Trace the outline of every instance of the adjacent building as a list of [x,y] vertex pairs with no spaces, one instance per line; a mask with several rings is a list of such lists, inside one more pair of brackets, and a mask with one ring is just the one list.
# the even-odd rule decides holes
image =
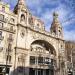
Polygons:
[[65,50],[65,42],[63,36],[63,30],[62,26],[59,21],[58,19],[58,15],[55,11],[53,14],[53,21],[51,25],[50,32],[48,32],[45,30],[45,26],[43,22],[38,18],[32,15],[28,9],[27,10],[26,4],[24,0],[18,0],[18,1],[13,11],[10,10],[10,5],[7,4],[3,2],[0,2],[0,75],[6,74],[13,75],[65,75],[66,73],[66,68],[65,63],[66,65]]
[[75,42],[73,41],[66,41],[65,44],[66,53],[67,65],[67,70],[68,74],[69,72],[73,73],[73,75],[75,74]]

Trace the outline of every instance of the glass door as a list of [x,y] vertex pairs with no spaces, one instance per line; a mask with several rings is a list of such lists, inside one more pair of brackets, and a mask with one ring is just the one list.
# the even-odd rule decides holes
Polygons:
[[35,70],[32,68],[30,68],[29,75],[35,75]]
[[41,75],[41,70],[38,70],[38,75]]
[[38,71],[38,75],[43,75],[43,69],[39,69]]
[[2,73],[0,73],[0,75],[5,75]]

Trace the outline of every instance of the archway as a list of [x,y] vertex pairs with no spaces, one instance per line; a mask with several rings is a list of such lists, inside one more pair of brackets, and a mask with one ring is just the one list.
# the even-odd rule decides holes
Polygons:
[[[32,75],[32,73],[31,72],[35,73],[33,75],[54,75],[54,67],[55,59],[53,58],[51,58],[51,54],[53,57],[56,56],[56,52],[54,47],[48,42],[44,40],[36,40],[31,43],[31,47],[30,51],[32,54],[31,56],[30,54],[30,65],[34,67],[35,68],[30,68],[30,74],[28,75]],[[37,67],[33,66],[36,65],[37,65]],[[34,53],[35,54],[33,54],[33,53]]]
[[31,50],[33,45],[38,45],[43,48],[44,48],[48,51],[50,52],[48,53],[54,54],[56,57],[56,52],[54,47],[48,42],[44,40],[36,40],[32,42],[31,45]]

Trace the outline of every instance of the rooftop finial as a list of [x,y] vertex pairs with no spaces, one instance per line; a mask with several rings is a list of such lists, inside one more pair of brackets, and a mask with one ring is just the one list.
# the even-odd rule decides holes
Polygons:
[[25,1],[23,0],[18,0],[18,4],[24,5],[25,3]]
[[55,12],[54,11],[53,16],[55,19],[58,18],[58,14],[59,13]]

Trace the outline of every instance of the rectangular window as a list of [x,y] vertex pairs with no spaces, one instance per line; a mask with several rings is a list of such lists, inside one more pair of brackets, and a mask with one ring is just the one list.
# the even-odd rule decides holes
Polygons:
[[12,36],[14,35],[11,34],[10,33],[8,38],[11,43],[13,40]]
[[11,60],[11,56],[9,55],[7,55],[7,62],[9,62],[10,64]]
[[12,45],[9,43],[8,46],[8,50],[10,53]]
[[51,61],[51,65],[55,64],[53,63],[54,61],[52,58]]
[[35,64],[35,57],[34,56],[30,56],[30,64]]
[[43,64],[43,57],[38,57],[38,64]]

